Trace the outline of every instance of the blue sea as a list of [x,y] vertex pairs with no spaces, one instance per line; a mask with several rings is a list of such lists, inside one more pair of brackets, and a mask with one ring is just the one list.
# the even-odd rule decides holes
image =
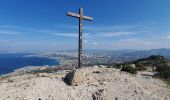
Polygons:
[[25,56],[32,55],[31,53],[0,53],[0,75],[8,73],[13,71],[19,68],[25,67],[28,66],[39,66],[48,65],[52,66],[54,65],[58,65],[59,63],[58,61],[53,59],[42,57],[27,57]]

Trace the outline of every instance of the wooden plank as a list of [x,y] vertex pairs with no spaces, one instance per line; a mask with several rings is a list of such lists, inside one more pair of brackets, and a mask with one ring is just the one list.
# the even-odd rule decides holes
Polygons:
[[92,21],[93,19],[93,17],[85,16],[83,16],[83,19]]
[[69,12],[68,11],[67,15],[73,17],[80,18],[80,14]]
[[[67,15],[70,16],[78,18],[80,18],[80,14],[69,12],[68,11]],[[83,16],[83,19],[92,21],[93,19],[93,17],[85,16]]]

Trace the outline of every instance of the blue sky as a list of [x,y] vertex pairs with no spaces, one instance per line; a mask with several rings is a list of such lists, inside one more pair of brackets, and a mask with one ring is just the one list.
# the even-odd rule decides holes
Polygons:
[[170,12],[169,14],[170,6],[170,0],[0,0],[0,51],[12,51],[43,50],[41,51],[48,50],[77,49],[78,35],[78,19],[66,16],[66,12],[70,11],[78,13],[79,8],[82,7],[84,8],[84,14],[88,16],[92,16],[94,19],[94,21],[83,21],[84,26],[83,35],[83,49],[107,49],[111,50],[124,49],[149,49],[166,48],[170,48]]

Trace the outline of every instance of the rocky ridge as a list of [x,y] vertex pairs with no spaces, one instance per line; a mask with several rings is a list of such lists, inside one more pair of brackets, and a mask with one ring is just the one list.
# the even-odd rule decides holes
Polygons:
[[27,74],[18,76],[14,76],[3,78],[0,79],[0,99],[5,100],[61,100],[95,100],[95,98],[100,97],[104,99],[105,100],[170,100],[170,90],[169,86],[159,79],[156,79],[152,77],[153,73],[151,72],[140,72],[139,71],[137,75],[132,75],[128,73],[124,72],[122,72],[118,69],[110,68],[83,68],[75,70],[74,70],[67,74],[65,73],[62,74],[60,71],[60,74],[56,73],[51,73]]

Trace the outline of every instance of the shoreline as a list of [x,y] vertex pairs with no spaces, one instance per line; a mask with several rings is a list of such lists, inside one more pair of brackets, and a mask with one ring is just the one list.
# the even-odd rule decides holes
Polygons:
[[[2,68],[0,75],[1,76],[11,73],[18,71],[16,70],[27,69],[32,69],[36,67],[41,67],[39,66],[43,67],[45,66],[52,67],[56,67],[61,66],[60,60],[52,57],[42,56],[37,55],[41,53],[3,53],[4,59],[3,57],[1,58],[2,60],[1,64],[2,62],[1,69]],[[15,64],[15,62],[21,62],[21,64]],[[26,59],[26,62],[24,62],[25,60],[22,60],[22,58],[23,56],[23,59]],[[12,59],[12,63],[14,64],[9,64],[7,63],[11,63],[11,59]],[[8,60],[9,58],[10,62],[7,62]],[[7,60],[6,62],[3,62],[3,61]],[[45,61],[44,65],[43,62],[43,61]],[[2,66],[6,66],[4,67],[2,67]],[[17,59],[16,61],[14,60]],[[28,61],[27,59],[28,57]],[[4,71],[3,69],[4,68]]]

